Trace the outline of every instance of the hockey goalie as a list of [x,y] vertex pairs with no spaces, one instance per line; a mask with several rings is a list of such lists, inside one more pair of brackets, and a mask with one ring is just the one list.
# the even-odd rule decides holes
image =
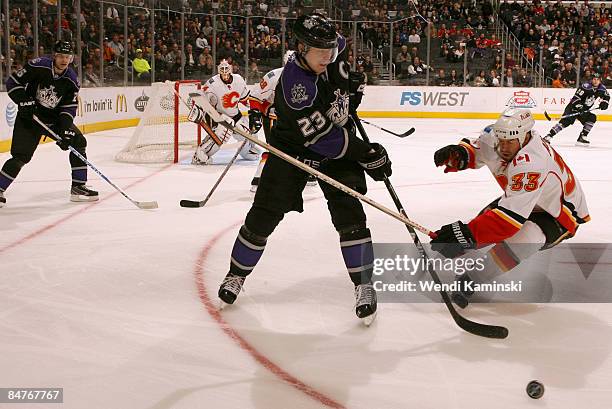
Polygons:
[[[211,105],[231,123],[244,129],[249,132],[256,133],[256,129],[250,130],[249,119],[241,114],[239,104],[248,105],[249,91],[243,77],[232,72],[232,67],[226,60],[222,60],[218,66],[218,74],[209,79],[202,90],[202,97],[207,98]],[[218,151],[222,145],[232,138],[241,143],[245,138],[221,125],[215,123],[205,116],[205,112],[196,103],[192,108],[188,116],[189,121],[202,124],[207,134],[201,144],[197,147],[192,160],[192,164],[199,165],[206,165],[213,164],[213,157]],[[240,151],[240,155],[243,159],[251,161],[259,160],[260,148],[248,140]]]

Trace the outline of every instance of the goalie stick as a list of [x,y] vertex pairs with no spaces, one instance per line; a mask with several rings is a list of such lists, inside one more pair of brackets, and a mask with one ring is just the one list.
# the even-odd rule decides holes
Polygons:
[[[595,110],[599,109],[598,106],[597,108],[593,108],[589,110],[579,112],[570,114],[564,115],[559,118],[559,120],[566,118],[568,118],[581,115],[587,113],[591,112]],[[546,110],[545,112],[544,110],[544,115],[547,120],[549,121],[553,120],[552,119]]]
[[362,119],[360,119],[360,121],[371,126],[381,130],[398,137],[403,138],[408,136],[415,132],[415,128],[413,127],[411,128],[407,131],[401,134],[396,133],[380,126]]
[[196,201],[184,199],[180,201],[180,206],[190,208],[199,208],[204,206],[208,201],[230,168],[234,163],[236,159],[240,152],[246,144],[247,140],[245,139],[240,145],[228,164],[226,166],[224,170],[217,180],[204,200]]
[[[117,186],[106,176],[99,170],[71,145],[68,145],[69,150],[80,159],[104,180],[108,183],[118,192],[140,209],[153,209],[158,208],[158,203],[154,201],[143,202],[134,200],[125,193],[122,189]],[[50,138],[57,142],[63,139],[60,137],[34,114],[33,118],[48,134]]]
[[[449,296],[445,291],[439,291],[444,303],[449,311],[456,324],[464,330],[475,335],[489,338],[502,339],[508,337],[508,329],[504,327],[484,324],[469,320],[458,313],[453,305]],[[398,210],[403,216],[407,217],[406,213],[401,202],[388,177],[384,176],[384,182],[390,195]],[[420,255],[425,261],[429,258],[415,231],[410,225],[406,225],[409,232]],[[353,115],[357,128],[365,141],[370,143],[369,139],[357,115]],[[441,280],[431,264],[426,262],[429,273],[437,285],[441,285]]]
[[[278,149],[266,143],[261,141],[254,136],[238,127],[234,127],[231,123],[226,120],[223,115],[216,111],[210,104],[206,97],[198,100],[200,108],[210,115],[213,120],[245,138],[280,158],[336,188],[349,195],[368,204],[373,207],[403,223],[412,227],[433,238],[435,235],[432,231],[416,223],[404,216],[390,209],[368,197],[354,190],[332,178],[309,166]],[[181,102],[191,109],[191,105],[175,90],[174,91]]]

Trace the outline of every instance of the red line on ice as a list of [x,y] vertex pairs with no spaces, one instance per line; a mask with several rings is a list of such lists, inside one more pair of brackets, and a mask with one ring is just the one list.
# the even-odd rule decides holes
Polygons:
[[211,299],[206,285],[204,279],[204,266],[211,250],[220,238],[228,232],[236,228],[242,221],[228,227],[217,234],[213,238],[208,241],[196,260],[194,270],[194,274],[200,300],[204,305],[209,314],[222,330],[227,335],[260,364],[283,381],[327,407],[343,409],[344,406],[306,384],[284,370],[260,352],[234,330],[230,325],[223,317]]

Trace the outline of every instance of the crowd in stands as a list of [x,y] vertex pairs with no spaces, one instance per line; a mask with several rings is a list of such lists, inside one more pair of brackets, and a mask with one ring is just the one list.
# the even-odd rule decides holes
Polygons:
[[[533,73],[525,67],[525,61],[538,63],[541,54],[548,86],[573,87],[598,72],[608,86],[612,80],[610,43],[612,39],[610,8],[585,2],[568,4],[535,0],[502,0],[496,11],[488,1],[446,0],[431,2],[404,0],[335,0],[331,9],[331,17],[338,20],[337,27],[349,40],[349,61],[366,74],[369,84],[380,82],[383,67],[391,66],[398,82],[410,85],[469,86],[532,86],[534,81]],[[62,2],[62,17],[58,20],[56,5],[39,0],[39,55],[49,54],[60,30],[64,39],[76,40],[77,24],[81,30],[83,82],[85,86],[100,86],[102,70],[105,83],[122,82],[126,55],[131,82],[145,83],[150,81],[153,67],[156,81],[181,78],[182,63],[185,78],[205,79],[214,74],[217,62],[224,58],[233,64],[235,72],[243,73],[247,67],[249,84],[258,81],[265,72],[282,64],[282,51],[292,48],[291,23],[296,16],[312,10],[312,0],[239,0],[214,3],[209,0],[173,0],[176,4],[158,0],[154,11],[155,37],[151,29],[150,0],[128,0],[128,18],[126,22],[123,5],[91,0],[81,0],[81,15],[77,18],[73,3]],[[8,59],[2,46],[2,71],[18,69],[34,55],[32,3],[26,0],[10,0],[8,20],[10,36]],[[522,45],[522,55],[512,54],[496,35],[493,26],[498,16]],[[353,55],[353,21],[357,21],[358,55]],[[181,50],[181,13],[184,9],[185,49]],[[213,60],[212,43],[216,31],[216,61]],[[286,16],[285,41],[283,46],[283,20]],[[0,39],[4,47],[4,27]],[[128,35],[123,35],[126,23]]]

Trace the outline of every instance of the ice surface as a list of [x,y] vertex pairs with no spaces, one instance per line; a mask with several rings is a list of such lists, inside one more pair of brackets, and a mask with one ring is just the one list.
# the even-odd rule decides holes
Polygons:
[[[70,170],[66,154],[51,144],[42,145],[6,194],[7,207],[0,209],[0,387],[64,387],[65,408],[147,408],[304,408],[337,407],[378,409],[397,408],[603,408],[612,403],[612,308],[607,304],[477,305],[464,313],[473,319],[509,327],[511,335],[505,341],[479,338],[460,331],[442,304],[380,304],[377,321],[369,328],[362,327],[353,312],[353,291],[342,261],[337,238],[319,188],[306,188],[304,214],[290,213],[272,235],[260,264],[249,278],[237,304],[217,313],[216,290],[227,270],[232,243],[253,198],[248,188],[257,164],[239,160],[204,209],[179,208],[180,198],[202,200],[222,170],[222,166],[196,167],[185,165],[133,165],[114,162],[113,156],[125,143],[133,130],[125,129],[88,134],[90,160],[137,201],[158,200],[159,210],[140,211],[91,172],[91,185],[100,192],[102,200],[94,204],[69,203]],[[468,220],[500,193],[487,169],[445,175],[433,166],[433,153],[438,147],[475,135],[489,120],[372,119],[377,124],[402,133],[413,125],[417,132],[402,140],[365,125],[372,140],[382,142],[391,154],[394,172],[392,180],[410,218],[432,229],[459,219]],[[598,122],[591,134],[592,148],[573,147],[580,126],[573,126],[555,137],[554,143],[584,188],[593,220],[580,228],[574,242],[611,242],[612,178],[607,167],[612,151],[612,123]],[[403,242],[411,240],[402,224],[368,207],[369,226],[376,242]],[[538,402],[527,397],[525,387],[532,378],[545,383],[546,393]],[[370,183],[369,195],[392,209],[393,205],[383,185]],[[541,121],[535,126],[543,135],[554,123]],[[232,152],[221,152],[220,163],[232,156]]]

